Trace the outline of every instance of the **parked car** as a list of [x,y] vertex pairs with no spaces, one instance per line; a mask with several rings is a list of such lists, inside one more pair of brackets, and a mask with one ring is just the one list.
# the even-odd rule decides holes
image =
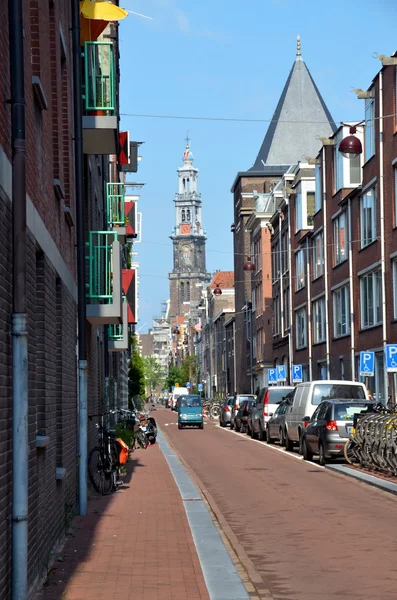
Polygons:
[[266,425],[270,418],[275,412],[278,406],[285,398],[288,393],[294,391],[294,387],[291,386],[263,387],[259,393],[255,409],[253,412],[252,417],[251,437],[255,439],[266,440]]
[[250,399],[256,400],[256,396],[255,395],[247,394],[237,394],[234,398],[234,403],[232,406],[231,416],[230,423],[230,429],[234,429],[235,425],[235,418],[236,416],[241,402],[245,400],[252,400]]
[[235,417],[235,429],[241,433],[246,433],[248,425],[248,419],[250,412],[252,408],[255,404],[255,398],[251,398],[241,402],[238,410]]
[[285,445],[287,450],[292,451],[294,446],[299,444],[304,430],[318,406],[325,400],[338,399],[346,399],[350,401],[359,401],[368,400],[368,393],[364,384],[359,382],[340,380],[318,380],[316,381],[308,382],[297,384],[291,405],[287,409],[285,417]]
[[354,415],[369,411],[373,409],[374,405],[374,401],[358,401],[343,399],[332,399],[321,402],[316,409],[301,436],[301,452],[305,460],[312,460],[314,455],[319,455],[319,461],[322,466],[331,458],[343,457],[345,443],[349,439],[354,419]]
[[230,424],[231,418],[231,414],[234,401],[234,397],[232,396],[228,396],[224,401],[221,408],[221,412],[219,418],[220,425],[221,427],[225,427]]
[[291,404],[294,392],[294,390],[286,395],[284,400],[279,404],[274,413],[270,418],[266,425],[266,440],[268,444],[272,444],[276,442],[279,442],[281,446],[285,446],[285,416],[288,406]]

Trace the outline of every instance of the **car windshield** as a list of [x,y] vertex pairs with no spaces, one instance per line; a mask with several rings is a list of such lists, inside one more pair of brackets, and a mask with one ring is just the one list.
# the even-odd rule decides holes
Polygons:
[[359,385],[349,384],[330,384],[323,383],[325,384],[316,384],[313,389],[312,402],[313,405],[319,405],[323,400],[336,399],[365,400],[365,395],[363,387]]
[[352,404],[346,403],[334,405],[334,419],[337,421],[349,420],[353,420],[355,414],[359,414],[364,411],[370,410],[373,405],[369,404],[360,403],[360,404],[356,403]]
[[282,389],[272,388],[270,389],[269,390],[269,404],[279,404],[283,401],[287,394],[291,392],[292,390],[291,388],[287,389]]
[[180,400],[180,406],[185,408],[189,407],[200,407],[201,405],[201,400],[199,396],[182,396]]

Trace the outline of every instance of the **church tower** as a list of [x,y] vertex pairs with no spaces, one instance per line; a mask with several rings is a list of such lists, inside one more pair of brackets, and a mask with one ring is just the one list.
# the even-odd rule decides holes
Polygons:
[[172,327],[177,324],[177,317],[193,316],[197,311],[197,306],[201,296],[201,286],[195,285],[200,283],[209,284],[210,276],[206,270],[206,257],[205,253],[206,233],[202,225],[202,202],[201,195],[198,191],[198,169],[193,166],[194,157],[190,149],[190,141],[187,136],[185,151],[183,155],[183,166],[178,169],[178,192],[174,197],[175,209],[175,226],[172,230],[171,238],[173,242],[173,271],[169,274],[170,286],[170,319]]

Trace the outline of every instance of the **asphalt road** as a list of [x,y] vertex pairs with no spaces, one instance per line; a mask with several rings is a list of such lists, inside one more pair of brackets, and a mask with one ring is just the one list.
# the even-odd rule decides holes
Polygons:
[[231,529],[276,600],[332,600],[336,599],[393,600],[397,599],[397,498],[367,485],[331,472],[312,463],[306,463],[298,457],[222,428],[213,422],[207,422],[203,431],[196,429],[177,430],[176,415],[167,409],[154,414],[162,430],[174,448],[212,496]]

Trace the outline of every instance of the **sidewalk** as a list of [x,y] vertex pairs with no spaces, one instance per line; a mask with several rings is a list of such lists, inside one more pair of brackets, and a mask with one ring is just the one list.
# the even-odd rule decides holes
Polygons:
[[75,536],[69,539],[54,564],[55,569],[50,575],[48,584],[39,595],[38,600],[130,600],[210,600],[180,494],[158,444],[147,449],[134,452],[128,465],[128,473],[124,478],[125,483],[119,491],[111,496],[95,498],[89,501],[87,517],[74,519]]

